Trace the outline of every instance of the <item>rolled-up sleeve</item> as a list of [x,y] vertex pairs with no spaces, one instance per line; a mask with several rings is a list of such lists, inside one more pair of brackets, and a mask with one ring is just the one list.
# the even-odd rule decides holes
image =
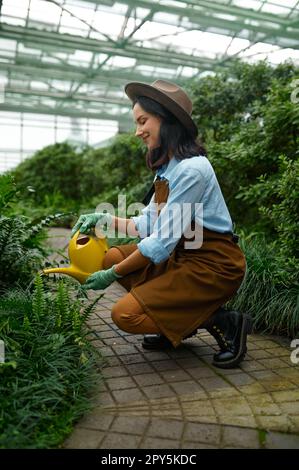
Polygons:
[[178,174],[171,183],[169,196],[166,204],[161,211],[154,224],[151,234],[140,241],[137,245],[141,253],[155,264],[165,261],[173,251],[184,233],[197,213],[201,208],[201,201],[206,186],[206,182],[204,177],[200,171],[196,169],[187,169],[182,173]]
[[131,218],[134,222],[137,231],[139,235],[142,239],[150,235],[153,231],[154,224],[157,219],[158,215],[156,204],[154,201],[154,195],[153,195],[148,205],[141,211],[141,215],[132,217]]

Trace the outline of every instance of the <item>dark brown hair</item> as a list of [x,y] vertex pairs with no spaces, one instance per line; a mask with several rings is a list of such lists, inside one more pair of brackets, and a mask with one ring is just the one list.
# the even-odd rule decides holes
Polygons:
[[146,156],[146,162],[149,169],[154,170],[169,161],[169,151],[179,160],[181,160],[195,156],[206,156],[207,152],[201,142],[193,136],[189,132],[174,115],[163,106],[157,102],[145,96],[138,96],[133,103],[133,107],[137,103],[141,106],[144,111],[161,118],[160,137],[160,146],[152,150],[149,150]]

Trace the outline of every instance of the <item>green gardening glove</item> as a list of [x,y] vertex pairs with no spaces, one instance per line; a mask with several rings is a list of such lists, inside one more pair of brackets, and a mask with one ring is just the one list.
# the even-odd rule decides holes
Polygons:
[[118,275],[115,271],[115,265],[113,265],[110,269],[98,271],[92,274],[87,278],[86,282],[82,285],[82,289],[102,290],[106,288],[113,282],[119,278],[124,277],[120,275]]
[[103,226],[107,223],[108,229],[112,222],[112,218],[111,214],[99,212],[99,213],[95,212],[95,213],[81,215],[73,228],[71,232],[71,239],[77,231],[80,230],[80,233],[86,234],[90,233],[91,229],[97,226]]

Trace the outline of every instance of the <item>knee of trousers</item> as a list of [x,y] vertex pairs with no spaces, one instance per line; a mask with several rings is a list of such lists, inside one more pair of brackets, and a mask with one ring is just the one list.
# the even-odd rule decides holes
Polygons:
[[129,333],[134,333],[134,318],[136,318],[136,315],[130,314],[129,312],[125,312],[122,308],[121,310],[116,303],[112,308],[111,313],[111,317],[113,321],[120,329]]
[[124,257],[120,251],[117,248],[113,247],[109,249],[105,255],[103,261],[103,269],[108,269],[113,266],[113,265],[123,261]]

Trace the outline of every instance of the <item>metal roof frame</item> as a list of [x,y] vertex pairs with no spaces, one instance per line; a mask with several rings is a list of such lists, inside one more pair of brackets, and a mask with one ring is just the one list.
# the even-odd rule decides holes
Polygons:
[[[212,2],[204,0],[101,0],[42,0],[40,4],[51,4],[60,11],[59,21],[55,24],[45,20],[36,20],[31,17],[31,4],[36,0],[28,0],[27,16],[6,15],[2,13],[7,0],[0,0],[0,39],[4,40],[0,46],[0,74],[5,77],[5,102],[0,105],[0,110],[50,114],[60,114],[64,116],[118,120],[122,128],[131,128],[130,104],[123,92],[123,85],[129,81],[151,82],[157,78],[163,78],[181,84],[186,80],[203,72],[217,71],[229,64],[231,60],[258,43],[270,44],[279,50],[289,48],[293,50],[299,49],[299,0],[290,7],[286,6],[291,0],[278,5],[277,0],[249,0],[256,8],[247,8],[240,5],[248,3],[240,0],[216,0]],[[153,38],[139,37],[145,24],[158,24],[177,28],[171,35],[178,35],[189,31],[217,34],[229,39],[225,52],[213,55],[202,50],[196,44],[190,49],[162,41],[163,31]],[[121,28],[115,33],[111,24],[111,35],[99,30],[94,24],[77,15],[76,5],[89,10],[93,4],[93,15],[111,13],[122,17]],[[64,15],[75,20],[77,25],[81,24],[85,32],[73,30],[72,34],[60,32]],[[234,39],[245,39],[249,42],[235,54],[228,53]],[[78,52],[89,53],[89,60],[74,61],[74,55]],[[117,58],[131,59],[131,66],[117,66]],[[272,9],[279,8],[282,13],[276,14],[263,10],[272,5]]]

